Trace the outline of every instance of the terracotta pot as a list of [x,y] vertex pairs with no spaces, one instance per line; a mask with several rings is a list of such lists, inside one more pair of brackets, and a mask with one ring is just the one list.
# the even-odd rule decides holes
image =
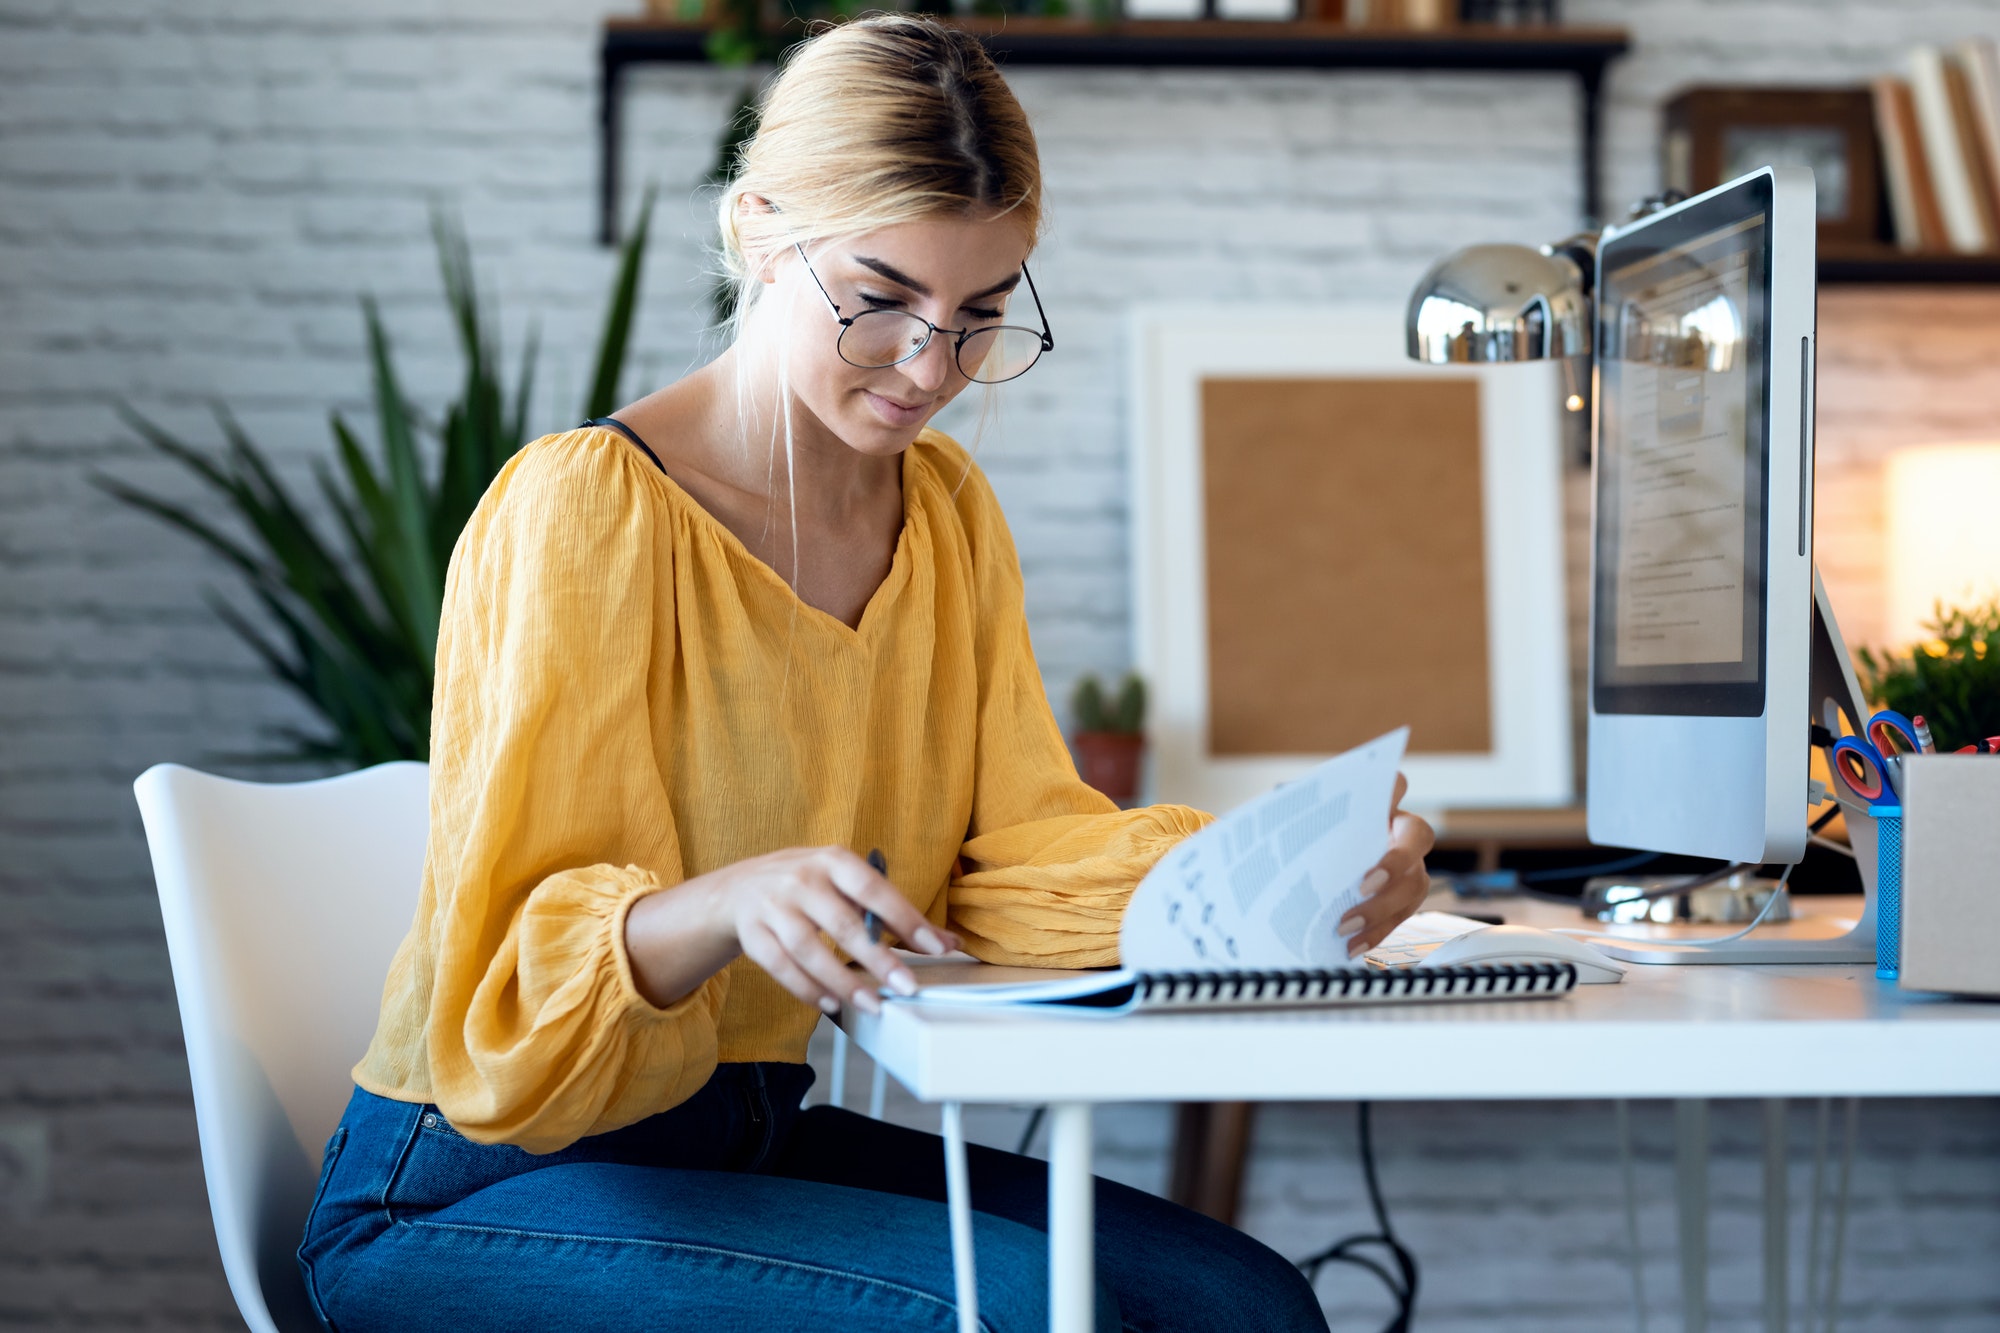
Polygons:
[[1120,804],[1131,802],[1137,797],[1140,763],[1146,743],[1142,734],[1087,731],[1079,731],[1073,738],[1079,761],[1079,774],[1086,783]]

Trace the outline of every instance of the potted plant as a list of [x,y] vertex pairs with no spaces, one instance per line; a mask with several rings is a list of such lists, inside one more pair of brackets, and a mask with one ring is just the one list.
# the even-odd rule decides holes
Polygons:
[[[278,728],[279,748],[257,758],[364,766],[399,759],[427,760],[436,644],[446,571],[459,532],[498,471],[526,440],[537,344],[531,334],[514,384],[505,384],[493,322],[475,291],[470,250],[462,230],[439,213],[433,220],[444,291],[465,369],[460,393],[438,413],[421,412],[405,395],[375,303],[361,302],[373,383],[379,463],[340,412],[330,418],[335,450],[313,462],[319,505],[296,489],[224,409],[216,409],[227,445],[218,452],[193,447],[127,407],[122,414],[150,446],[188,469],[219,504],[180,503],[103,473],[95,482],[113,496],[181,530],[220,556],[242,580],[262,617],[210,595],[217,614],[318,718],[319,729]],[[582,417],[604,416],[618,407],[618,384],[634,319],[652,209],[650,192],[619,260]]]
[[1127,673],[1120,683],[1115,700],[1108,700],[1103,685],[1094,674],[1086,674],[1077,682],[1070,701],[1076,729],[1072,737],[1083,781],[1122,805],[1135,800],[1138,791],[1140,763],[1144,747],[1143,723],[1146,704],[1145,684],[1136,673]]
[[2000,734],[2000,598],[1979,606],[1948,609],[1938,603],[1932,620],[1923,626],[1934,636],[1902,653],[1861,649],[1856,653],[1865,694],[1877,704],[1911,717],[1923,715],[1940,751],[1946,753]]

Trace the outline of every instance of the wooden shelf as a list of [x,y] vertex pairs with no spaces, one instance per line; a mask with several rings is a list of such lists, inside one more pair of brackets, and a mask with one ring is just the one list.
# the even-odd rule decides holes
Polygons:
[[[1600,217],[1599,154],[1602,79],[1607,65],[1630,48],[1629,33],[1613,27],[1511,27],[1467,25],[1431,31],[1359,29],[1331,23],[1210,20],[1091,22],[1074,20],[1016,17],[952,20],[978,37],[1002,66],[1345,70],[1360,69],[1437,70],[1567,74],[1577,79],[1581,90],[1581,195],[1588,224]],[[707,28],[639,19],[612,19],[606,23],[601,51],[601,239],[608,245],[616,240],[622,71],[634,64],[705,62]]]
[[1822,249],[1817,263],[1821,285],[1848,284],[2000,284],[2000,254],[1966,254],[1947,252],[1907,252],[1885,244],[1874,246],[1829,246]]
[[[1470,25],[1427,31],[1355,28],[1334,23],[1209,20],[1138,20],[1099,24],[1079,20],[1015,17],[953,19],[953,25],[980,37],[998,61],[1022,65],[1244,68],[1413,68],[1571,72],[1600,68],[1630,48],[1627,31],[1608,27],[1510,27]],[[610,19],[606,24],[605,49],[633,59],[661,62],[705,61],[706,27],[641,19]]]

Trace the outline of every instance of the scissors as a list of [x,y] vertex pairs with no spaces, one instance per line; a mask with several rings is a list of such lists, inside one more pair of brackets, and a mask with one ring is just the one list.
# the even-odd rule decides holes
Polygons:
[[1850,790],[1863,801],[1900,800],[1901,758],[1921,751],[1916,727],[1906,716],[1891,710],[1883,710],[1873,715],[1866,724],[1863,735],[1838,738],[1834,744],[1831,755],[1831,766]]

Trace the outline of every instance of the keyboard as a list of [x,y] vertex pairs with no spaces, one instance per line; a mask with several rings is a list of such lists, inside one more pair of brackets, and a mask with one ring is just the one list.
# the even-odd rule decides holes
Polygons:
[[1470,932],[1485,928],[1487,923],[1448,913],[1427,911],[1415,914],[1396,928],[1379,946],[1363,955],[1364,961],[1377,968],[1391,969],[1415,966],[1439,946]]

